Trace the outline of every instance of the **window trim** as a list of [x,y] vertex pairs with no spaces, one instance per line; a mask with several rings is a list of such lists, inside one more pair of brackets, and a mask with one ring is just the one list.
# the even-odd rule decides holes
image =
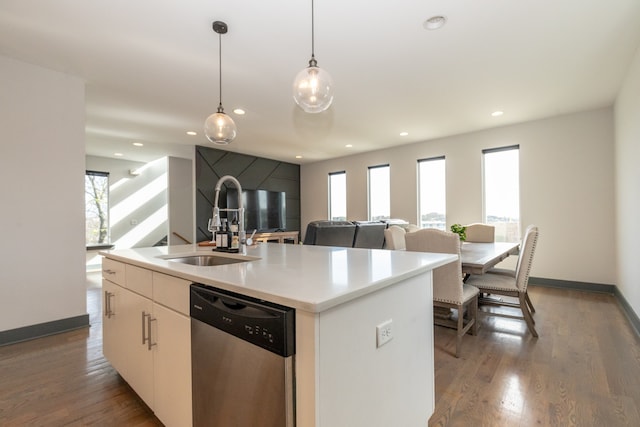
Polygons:
[[516,145],[505,146],[486,149],[483,149],[482,152],[483,155],[486,154],[501,152],[503,151],[518,150],[520,149],[519,144],[514,144]]

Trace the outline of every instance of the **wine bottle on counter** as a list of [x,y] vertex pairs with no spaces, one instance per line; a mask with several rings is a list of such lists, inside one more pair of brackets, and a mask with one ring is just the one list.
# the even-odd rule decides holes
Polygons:
[[217,227],[216,228],[214,232],[215,234],[215,238],[216,248],[220,248],[222,244],[222,227],[221,225]]
[[230,249],[233,251],[237,251],[239,248],[238,227],[237,212],[234,216],[230,226],[229,239],[230,237]]
[[224,250],[229,248],[228,223],[226,218],[223,218],[222,221],[220,233],[220,244],[219,248]]

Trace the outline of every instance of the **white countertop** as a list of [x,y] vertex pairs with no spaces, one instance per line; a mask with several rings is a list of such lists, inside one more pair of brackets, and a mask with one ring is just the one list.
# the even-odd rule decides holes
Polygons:
[[255,260],[247,262],[217,266],[195,266],[162,259],[168,256],[207,254],[238,257],[240,255],[215,252],[210,248],[191,245],[100,251],[105,257],[186,279],[292,307],[304,311],[319,312],[451,262],[457,259],[457,255],[370,249],[359,249],[303,245],[261,243],[247,249],[247,257]]

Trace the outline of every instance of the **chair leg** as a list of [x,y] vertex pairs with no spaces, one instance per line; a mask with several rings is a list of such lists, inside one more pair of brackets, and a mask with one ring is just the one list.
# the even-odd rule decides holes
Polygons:
[[524,319],[526,322],[529,330],[532,335],[537,338],[538,334],[534,327],[534,323],[533,319],[526,302],[526,294],[521,293],[519,296],[520,303],[520,307],[522,311]]
[[526,299],[526,301],[529,307],[529,309],[531,313],[535,313],[535,308],[534,308],[529,296],[527,291],[527,293],[525,293]]
[[471,329],[471,334],[475,336],[476,334],[477,336],[478,320],[478,297],[476,294],[476,296],[472,301],[470,304],[470,309],[469,309],[471,313],[470,317],[470,321],[474,322]]
[[463,323],[464,314],[463,316],[464,310],[464,309],[462,305],[458,305],[457,310],[458,308],[458,313],[456,337],[456,355],[455,353],[456,358],[459,358],[460,353],[464,321]]

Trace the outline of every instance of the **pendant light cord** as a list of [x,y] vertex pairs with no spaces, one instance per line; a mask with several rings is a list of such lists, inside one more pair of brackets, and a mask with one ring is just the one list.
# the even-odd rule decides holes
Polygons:
[[312,51],[311,58],[309,62],[309,67],[317,67],[317,62],[315,58],[315,41],[314,32],[315,34],[314,27],[314,2],[315,1],[311,0],[312,12],[311,10],[312,23],[311,27],[312,31]]
[[218,112],[223,112],[222,101],[222,77],[221,56],[221,35],[219,32],[219,85],[219,103]]

